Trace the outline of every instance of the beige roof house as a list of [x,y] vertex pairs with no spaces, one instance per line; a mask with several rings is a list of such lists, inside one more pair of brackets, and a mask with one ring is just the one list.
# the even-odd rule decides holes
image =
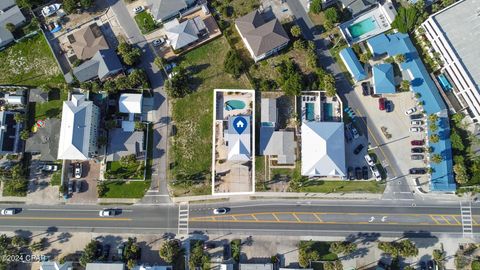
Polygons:
[[77,58],[80,59],[87,59],[91,58],[100,50],[105,49],[109,49],[108,43],[104,37],[102,32],[99,26],[95,23],[90,25],[79,30],[68,36],[68,39]]
[[275,18],[269,20],[265,15],[256,10],[242,17],[238,18],[235,22],[236,27],[242,38],[253,59],[256,61],[263,59],[285,47],[289,43],[289,38],[280,22]]

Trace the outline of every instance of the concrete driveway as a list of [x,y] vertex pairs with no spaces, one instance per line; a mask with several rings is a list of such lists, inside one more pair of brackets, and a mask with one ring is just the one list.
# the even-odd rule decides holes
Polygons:
[[96,163],[94,160],[82,162],[82,179],[74,179],[70,178],[70,180],[75,182],[82,181],[82,186],[80,191],[75,188],[75,191],[67,201],[67,203],[78,204],[96,204],[98,195],[97,194],[97,182],[99,178],[100,170],[100,163]]

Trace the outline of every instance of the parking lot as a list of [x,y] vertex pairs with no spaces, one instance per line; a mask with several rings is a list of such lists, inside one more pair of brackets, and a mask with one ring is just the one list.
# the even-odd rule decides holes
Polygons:
[[[42,170],[45,164],[52,164],[38,160],[34,155],[30,163],[29,170],[27,202],[34,202],[37,204],[52,204],[60,202],[62,200],[59,195],[59,186],[55,186],[51,185],[51,179],[53,172],[49,172]],[[57,171],[61,170],[61,166],[57,164]]]
[[[359,118],[367,124],[369,131],[368,137],[372,145],[378,145],[382,153],[390,152],[395,158],[394,160],[389,160],[388,155],[384,154],[378,158],[385,159],[380,161],[389,173],[388,178],[390,179],[396,177],[407,176],[410,186],[414,185],[413,181],[416,177],[409,176],[409,169],[414,168],[423,168],[427,165],[425,159],[415,160],[411,159],[412,140],[425,140],[426,135],[424,131],[418,132],[414,132],[410,131],[411,126],[411,118],[404,113],[409,109],[413,107],[417,107],[417,111],[412,115],[417,115],[421,114],[421,108],[416,106],[416,102],[412,92],[403,92],[390,95],[384,95],[385,99],[392,102],[392,111],[388,112],[385,110],[379,110],[379,97],[369,96],[363,96],[361,86],[357,85],[355,89],[359,98],[363,104],[367,115],[363,115],[357,111],[357,118]],[[417,119],[423,122],[422,128],[425,129],[426,118]],[[380,136],[372,136],[373,132]],[[426,157],[426,153],[421,154]]]
[[[81,162],[82,168],[81,178],[72,177],[72,174],[69,174],[69,181],[73,181],[73,191],[69,197],[66,203],[97,203],[97,181],[99,176],[100,168],[100,163],[96,163],[94,159],[90,161],[85,161]],[[77,189],[79,180],[82,183],[80,191]]]

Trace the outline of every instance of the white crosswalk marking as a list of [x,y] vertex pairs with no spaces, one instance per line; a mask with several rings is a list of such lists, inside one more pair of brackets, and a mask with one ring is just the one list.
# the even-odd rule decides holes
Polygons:
[[461,202],[460,204],[461,216],[462,224],[463,236],[466,237],[472,237],[473,235],[473,223],[472,216],[471,203],[469,202]]
[[183,202],[179,204],[179,208],[178,227],[178,234],[181,235],[188,235],[189,233],[188,221],[189,219],[189,206],[188,202]]

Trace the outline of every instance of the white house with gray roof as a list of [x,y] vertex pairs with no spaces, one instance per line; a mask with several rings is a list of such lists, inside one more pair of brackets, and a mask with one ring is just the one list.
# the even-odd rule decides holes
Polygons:
[[238,18],[235,22],[235,26],[248,50],[255,62],[257,62],[279,51],[287,46],[289,42],[289,38],[280,22],[275,18],[270,18],[257,10],[255,10],[242,17]]
[[88,160],[97,154],[97,143],[99,119],[100,112],[98,107],[91,101],[86,100],[85,94],[73,94],[70,101],[63,102],[62,119],[60,131],[60,137],[58,151],[58,159],[71,160]]
[[[5,0],[1,0],[2,5],[1,3],[0,7],[5,8],[0,10],[0,48],[5,46],[14,41],[14,37],[12,33],[5,28],[8,23],[12,23],[15,27],[19,27],[23,25],[26,21],[26,19],[22,13],[19,7],[16,5],[11,6],[10,2]],[[5,3],[2,1],[6,1]]]
[[207,28],[205,24],[201,18],[198,15],[197,17],[180,22],[177,18],[169,22],[164,24],[164,27],[167,38],[167,43],[175,50],[181,49],[197,41],[202,33],[206,33]]
[[195,0],[148,0],[148,5],[150,9],[152,15],[154,19],[160,22],[164,22],[177,16],[195,2]]

